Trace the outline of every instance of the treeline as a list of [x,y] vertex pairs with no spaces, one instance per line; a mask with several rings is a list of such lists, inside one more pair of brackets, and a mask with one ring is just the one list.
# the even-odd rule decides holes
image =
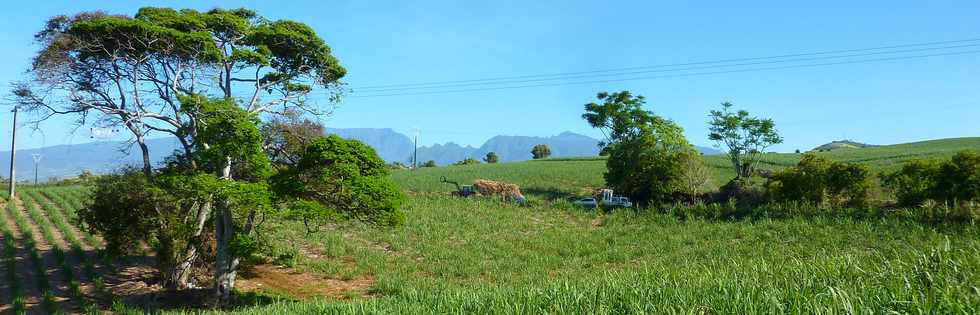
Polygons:
[[901,217],[930,222],[974,222],[980,218],[980,154],[963,150],[947,160],[914,160],[907,163],[898,171],[887,173],[875,173],[867,165],[832,161],[811,152],[804,154],[797,165],[778,171],[759,170],[756,166],[766,148],[783,141],[771,119],[754,117],[744,110],[733,110],[732,103],[722,103],[721,109],[709,112],[709,139],[723,146],[735,172],[735,178],[715,190],[711,189],[711,171],[685,138],[682,129],[675,123],[644,108],[646,98],[624,91],[612,93],[604,92],[598,94],[599,103],[586,103],[583,118],[596,128],[600,128],[607,137],[601,144],[603,154],[607,155],[605,179],[607,186],[633,199],[646,209],[657,209],[684,217],[689,216],[720,219],[811,216],[854,217]]

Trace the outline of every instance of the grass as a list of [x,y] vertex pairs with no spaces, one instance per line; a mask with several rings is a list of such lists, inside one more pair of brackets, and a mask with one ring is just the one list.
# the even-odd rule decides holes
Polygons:
[[798,219],[725,222],[677,219],[671,216],[625,211],[602,214],[561,207],[526,208],[488,200],[437,197],[412,197],[405,209],[409,214],[406,226],[392,230],[350,224],[316,235],[305,241],[298,226],[275,226],[283,240],[322,250],[324,259],[301,258],[297,267],[343,279],[371,275],[377,281],[370,292],[378,298],[349,301],[323,300],[278,304],[239,311],[244,314],[283,313],[641,313],[833,313],[837,312],[970,313],[980,312],[980,237],[976,226],[927,226],[894,220]]
[[[280,302],[229,311],[242,314],[294,314],[571,313],[580,314],[671,313],[980,313],[980,229],[975,225],[927,225],[900,219],[871,217],[860,219],[822,217],[734,220],[683,219],[657,211],[589,212],[563,201],[603,186],[604,159],[600,158],[565,158],[513,163],[454,166],[394,172],[390,177],[410,196],[403,208],[408,217],[404,227],[382,228],[352,222],[337,224],[319,233],[307,236],[301,223],[271,219],[263,225],[263,238],[269,245],[262,254],[276,263],[291,265],[296,270],[342,280],[374,280],[367,292],[347,292],[340,297]],[[833,160],[864,163],[879,171],[894,170],[907,159],[947,157],[964,148],[980,149],[980,138],[964,138],[819,153]],[[530,197],[539,201],[522,207],[487,198],[458,199],[447,196],[454,187],[439,182],[443,176],[466,184],[479,177],[515,183]],[[84,187],[45,187],[41,192],[62,210],[63,219],[76,222],[74,211],[83,205]],[[723,183],[733,175],[724,155],[705,157],[714,170],[717,183]],[[766,154],[764,167],[779,168],[796,164],[800,154]],[[118,305],[115,312],[140,313]],[[165,314],[196,313],[190,310],[172,310]]]

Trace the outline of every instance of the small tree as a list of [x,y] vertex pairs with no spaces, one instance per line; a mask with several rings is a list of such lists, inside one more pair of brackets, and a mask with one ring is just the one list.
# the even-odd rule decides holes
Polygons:
[[681,157],[682,172],[680,173],[681,191],[682,192],[696,199],[709,190],[712,184],[712,175],[711,170],[704,162],[703,157],[692,150],[684,153]]
[[436,167],[437,165],[435,161],[433,160],[429,160],[422,164],[422,167]]
[[498,157],[496,153],[494,152],[488,152],[484,158],[484,162],[492,164],[498,162]]
[[683,130],[674,122],[656,115],[644,109],[645,100],[643,96],[634,96],[627,91],[612,93],[603,92],[596,95],[602,104],[590,103],[585,105],[586,112],[583,116],[593,127],[601,129],[607,138],[599,144],[610,154],[606,162],[607,170],[604,177],[608,186],[642,203],[657,203],[669,201],[672,194],[680,190],[680,177],[683,172],[682,157],[694,150],[683,135]]
[[721,110],[712,110],[710,114],[711,120],[709,124],[709,139],[727,147],[727,153],[736,173],[736,180],[750,176],[753,169],[757,163],[762,152],[771,145],[782,143],[783,139],[778,134],[772,119],[762,119],[750,116],[747,110],[732,111],[733,104],[729,102],[723,102]]
[[543,159],[548,157],[551,155],[551,151],[549,147],[547,145],[543,144],[538,144],[533,147],[531,152],[533,157],[533,159]]

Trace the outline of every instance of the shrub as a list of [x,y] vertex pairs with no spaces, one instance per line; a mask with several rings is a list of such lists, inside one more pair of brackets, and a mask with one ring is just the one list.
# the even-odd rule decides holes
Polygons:
[[389,172],[374,149],[356,140],[344,139],[334,135],[314,139],[307,147],[296,164],[285,169],[271,178],[270,182],[277,198],[288,206],[287,216],[304,220],[311,232],[316,230],[314,226],[338,219],[356,219],[386,226],[401,225],[406,220],[399,209],[405,198],[404,194],[388,179]]
[[934,197],[937,175],[939,174],[940,164],[935,161],[929,160],[912,160],[903,165],[900,170],[890,174],[882,176],[884,185],[890,189],[897,199],[899,204],[905,206],[917,206],[922,205],[925,201]]
[[948,204],[965,203],[980,200],[980,154],[974,152],[962,151],[945,161],[915,160],[908,162],[898,171],[884,176],[884,183],[895,195],[900,205],[909,206],[920,206],[928,200],[944,202]]
[[872,186],[873,174],[868,166],[859,164],[833,162],[830,166],[826,175],[825,181],[828,195],[833,198],[838,198],[831,202],[835,204],[845,204],[855,206],[863,206],[868,204],[868,199]]
[[453,164],[454,165],[460,166],[465,165],[473,165],[482,163],[480,161],[473,158],[465,158],[464,160],[458,161]]
[[827,202],[836,205],[865,206],[868,201],[873,176],[868,166],[839,162],[832,162],[815,154],[807,153],[796,166],[774,173],[767,183],[770,199],[783,202],[790,201],[802,201],[820,204]]
[[961,151],[953,156],[950,160],[940,166],[939,171],[939,175],[936,181],[936,191],[940,198],[936,199],[944,199],[947,203],[976,201],[980,200],[980,156],[977,152]]

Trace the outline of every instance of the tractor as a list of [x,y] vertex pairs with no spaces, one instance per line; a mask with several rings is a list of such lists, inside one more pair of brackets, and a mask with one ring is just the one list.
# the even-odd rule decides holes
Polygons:
[[447,180],[447,178],[443,176],[441,179],[441,183],[454,184],[457,190],[451,193],[455,196],[464,197],[468,197],[477,193],[472,185],[461,185],[457,182]]

